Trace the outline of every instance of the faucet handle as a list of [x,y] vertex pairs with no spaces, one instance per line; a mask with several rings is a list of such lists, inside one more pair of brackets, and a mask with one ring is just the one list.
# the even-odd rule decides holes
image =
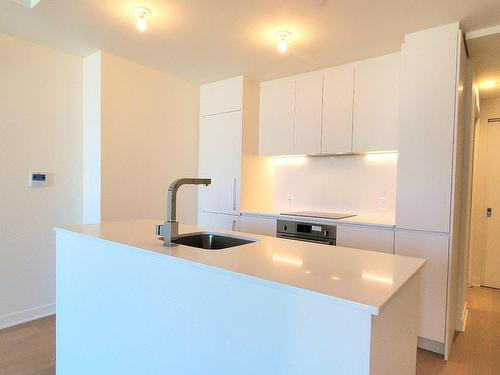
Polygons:
[[165,235],[164,234],[164,226],[165,228],[164,224],[159,224],[157,225],[156,226],[156,235],[161,236]]

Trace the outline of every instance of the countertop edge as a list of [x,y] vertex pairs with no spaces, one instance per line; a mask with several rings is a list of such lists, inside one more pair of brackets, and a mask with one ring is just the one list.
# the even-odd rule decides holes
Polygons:
[[345,225],[359,226],[368,227],[378,227],[390,229],[395,229],[395,223],[387,224],[389,223],[380,223],[375,220],[373,222],[368,220],[363,220],[361,215],[361,219],[357,221],[356,216],[343,219],[330,219],[309,217],[305,217],[288,215],[284,215],[277,213],[271,213],[251,211],[240,211],[240,216],[269,218],[290,220],[291,221],[306,221],[316,223],[328,224]]
[[[376,316],[380,315],[384,305],[394,296],[392,296],[379,307],[358,302],[299,287],[251,275],[230,270],[223,268],[169,255],[169,254],[159,252],[106,239],[96,237],[92,235],[78,232],[70,229],[71,226],[65,227],[56,227],[52,227],[55,232],[61,232],[66,234],[75,235],[89,240],[103,242],[124,247],[141,253],[145,256],[154,256],[168,259],[181,264],[197,267],[216,274],[239,278],[244,280],[273,288],[278,288],[289,292],[295,294],[305,295],[323,300],[345,308],[348,308]],[[411,277],[401,285],[402,287]]]
[[405,285],[419,273],[427,262],[427,260],[423,258],[421,263],[415,271],[411,274],[408,277],[401,285],[399,289],[395,292],[379,307],[379,311],[382,312],[385,308]]

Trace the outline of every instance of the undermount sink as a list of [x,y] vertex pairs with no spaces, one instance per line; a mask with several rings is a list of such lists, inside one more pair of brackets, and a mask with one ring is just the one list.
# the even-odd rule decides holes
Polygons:
[[174,243],[188,246],[210,250],[218,250],[247,244],[255,242],[257,240],[230,236],[228,235],[206,232],[202,232],[200,233],[196,233],[181,235],[176,239],[171,242],[175,242]]

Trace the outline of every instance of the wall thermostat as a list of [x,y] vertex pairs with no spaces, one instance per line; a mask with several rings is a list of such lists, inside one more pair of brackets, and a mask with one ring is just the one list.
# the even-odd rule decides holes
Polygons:
[[47,173],[43,172],[30,172],[29,182],[29,186],[32,187],[42,187],[47,185]]

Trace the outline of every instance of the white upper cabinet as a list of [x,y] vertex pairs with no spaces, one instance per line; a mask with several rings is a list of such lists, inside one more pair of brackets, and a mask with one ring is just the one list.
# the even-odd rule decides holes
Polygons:
[[323,111],[322,140],[321,152],[325,154],[346,153],[351,152],[352,142],[352,126],[353,104],[354,80],[354,65],[344,65],[337,67],[331,68],[325,71],[324,78]]
[[460,36],[454,24],[409,35],[405,39],[402,52],[402,69],[399,140],[400,148],[398,160],[397,183],[396,226],[401,228],[440,232],[450,232],[450,226],[454,154],[454,141],[457,82],[457,56],[458,46],[457,41]]
[[398,145],[397,131],[398,127],[399,83],[401,54],[397,53],[363,61],[356,64],[354,96],[353,139],[353,153],[398,150]]
[[293,155],[294,151],[295,106],[295,80],[284,79],[280,80],[265,82],[261,84],[260,99],[259,149],[259,154],[264,156]]
[[321,149],[322,104],[323,86],[323,74],[320,72],[300,76],[296,78],[295,99],[295,115],[294,154],[319,154]]
[[319,71],[261,83],[259,154],[271,156],[309,154],[309,155],[359,153],[398,150],[398,129],[400,52],[380,57]]
[[242,115],[240,110],[235,112],[225,113],[200,118],[199,169],[199,176],[212,178],[212,183],[207,187],[199,187],[199,211],[234,214],[239,212],[239,186],[241,170],[242,136]]
[[232,78],[200,86],[200,116],[204,116],[240,110],[242,109],[242,98],[243,94],[242,90],[243,84],[243,76]]

